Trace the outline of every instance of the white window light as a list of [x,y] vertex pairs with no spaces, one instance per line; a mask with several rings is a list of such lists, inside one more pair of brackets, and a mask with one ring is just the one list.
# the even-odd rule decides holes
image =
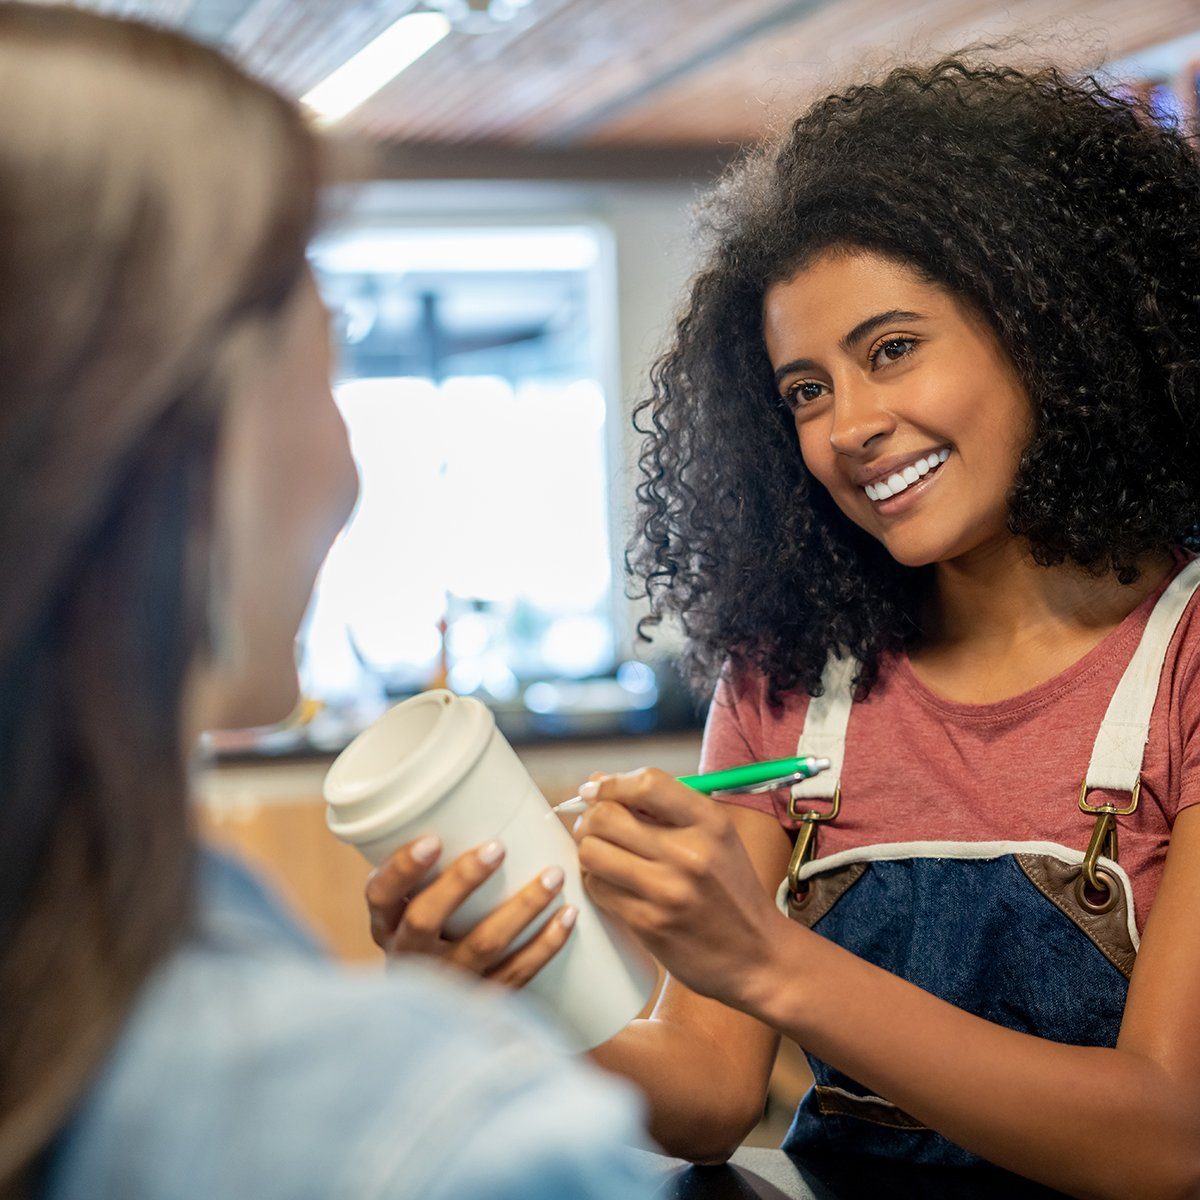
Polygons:
[[440,41],[451,29],[450,21],[444,13],[421,11],[407,14],[395,22],[302,97],[301,102],[315,113],[321,124],[333,123],[352,111]]
[[600,253],[596,232],[585,227],[565,226],[551,229],[365,230],[326,237],[312,248],[311,255],[318,268],[331,273],[402,274],[411,272],[562,271],[587,270],[595,264]]

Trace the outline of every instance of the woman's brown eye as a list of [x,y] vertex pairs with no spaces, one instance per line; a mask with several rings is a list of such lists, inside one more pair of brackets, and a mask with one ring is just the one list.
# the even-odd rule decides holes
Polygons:
[[872,356],[872,363],[881,361],[886,365],[910,354],[915,347],[916,341],[912,338],[893,338],[879,344]]
[[788,405],[793,408],[800,407],[820,397],[824,389],[824,385],[814,381],[808,381],[799,383],[788,389],[785,398]]

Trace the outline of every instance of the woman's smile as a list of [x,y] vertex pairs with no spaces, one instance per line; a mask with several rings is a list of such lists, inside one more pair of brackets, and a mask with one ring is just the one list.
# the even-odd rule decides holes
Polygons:
[[924,491],[923,482],[930,482],[950,456],[949,446],[910,458],[900,464],[878,464],[868,481],[860,484],[868,499],[874,503],[877,509],[885,511],[900,511],[888,506],[887,502],[907,492],[918,493]]

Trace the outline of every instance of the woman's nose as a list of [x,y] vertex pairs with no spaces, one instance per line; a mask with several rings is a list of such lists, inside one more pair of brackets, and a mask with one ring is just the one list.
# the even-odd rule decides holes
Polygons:
[[832,447],[840,453],[853,455],[861,453],[873,439],[891,432],[895,427],[895,421],[889,409],[882,402],[877,389],[865,384],[844,383],[834,391],[833,422],[829,436]]

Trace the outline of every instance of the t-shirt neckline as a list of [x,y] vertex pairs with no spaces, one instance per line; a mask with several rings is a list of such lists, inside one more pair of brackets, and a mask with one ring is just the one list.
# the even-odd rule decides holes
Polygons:
[[1131,642],[1139,640],[1155,606],[1167,588],[1191,559],[1185,554],[1175,549],[1175,566],[1154,590],[1113,629],[1079,659],[1054,676],[1021,693],[997,701],[974,703],[953,700],[932,690],[918,677],[911,664],[907,651],[901,651],[895,657],[899,680],[927,706],[947,714],[965,718],[992,719],[1015,715],[1029,708],[1040,707],[1096,671]]

